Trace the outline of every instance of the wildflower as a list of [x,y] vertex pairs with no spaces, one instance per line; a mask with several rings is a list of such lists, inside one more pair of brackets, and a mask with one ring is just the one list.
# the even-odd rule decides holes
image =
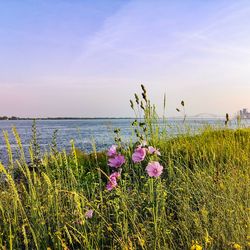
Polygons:
[[117,182],[117,178],[121,177],[120,176],[120,173],[118,172],[114,172],[109,176],[109,180],[106,186],[106,188],[109,192],[110,191],[118,185]]
[[144,247],[145,243],[145,240],[142,238],[138,237],[139,243],[141,246],[142,247]]
[[134,163],[136,163],[140,162],[144,160],[146,155],[146,149],[141,147],[138,147],[138,149],[137,147],[132,155],[132,159]]
[[149,154],[154,154],[160,156],[161,154],[158,149],[155,148],[151,146],[149,146],[148,149]]
[[93,212],[95,212],[91,209],[89,209],[85,214],[85,218],[89,219],[93,217]]
[[117,145],[112,145],[108,151],[107,154],[109,157],[113,157],[117,155],[117,153],[116,148],[117,150]]
[[117,182],[116,178],[112,178],[114,179],[109,179],[111,180],[107,183],[106,188],[109,192],[110,191],[118,185]]
[[118,172],[113,172],[110,176],[109,178],[112,179],[116,178],[114,179],[116,179],[120,177],[120,173]]
[[234,249],[235,250],[241,250],[242,248],[239,244],[235,243],[232,245],[233,250]]
[[147,165],[146,170],[149,176],[152,177],[158,177],[162,174],[163,170],[163,166],[158,163],[160,162],[156,162],[154,161],[152,162],[151,162]]
[[191,250],[202,250],[202,246],[197,243],[197,240],[196,242],[193,241],[192,245],[193,244],[190,249]]
[[108,182],[106,186],[106,188],[109,192],[110,191],[117,186],[117,185],[116,181],[115,183],[111,182]]
[[109,164],[107,164],[111,167],[118,168],[122,166],[125,162],[125,158],[124,156],[119,154],[119,155],[114,156],[114,158],[110,158],[109,160]]

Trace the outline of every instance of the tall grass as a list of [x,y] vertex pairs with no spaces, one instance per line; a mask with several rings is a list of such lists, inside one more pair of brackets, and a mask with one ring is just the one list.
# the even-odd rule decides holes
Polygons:
[[[64,151],[58,152],[54,138],[51,150],[38,159],[40,153],[36,136],[30,146],[31,164],[27,162],[17,130],[12,128],[19,148],[19,159],[13,160],[7,132],[4,133],[10,161],[6,166],[0,165],[1,178],[0,187],[0,245],[2,249],[158,249],[250,249],[250,129],[231,130],[227,129],[216,130],[210,127],[195,135],[186,134],[171,138],[159,126],[155,107],[151,105],[144,87],[142,99],[137,95],[131,105],[137,116],[133,123],[134,131],[139,143],[144,140],[160,150],[161,154],[159,161],[164,167],[164,171],[160,178],[149,178],[145,170],[146,161],[136,165],[130,160],[134,145],[123,146],[119,136],[119,129],[116,133],[116,141],[123,149],[126,161],[118,187],[109,192],[105,188],[110,170],[107,164],[106,152],[95,152],[86,154],[77,150],[72,141],[72,151],[69,155]],[[90,210],[94,210],[92,218],[88,218],[85,213]],[[36,135],[35,126],[33,130]]]

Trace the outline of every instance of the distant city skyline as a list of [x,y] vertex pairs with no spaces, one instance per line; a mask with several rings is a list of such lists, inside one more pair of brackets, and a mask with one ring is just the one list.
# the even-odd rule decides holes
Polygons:
[[244,108],[250,108],[250,1],[244,0],[235,1],[231,0],[205,1],[195,0],[159,1],[147,0],[98,0],[54,0],[11,0],[9,1],[0,1],[0,116],[39,117],[133,117],[129,102],[135,92],[140,92],[140,83],[145,85],[152,100],[157,106],[161,115],[162,111],[164,92],[167,97],[167,117],[179,116],[175,109],[180,107],[181,99],[185,101],[186,115],[191,116],[201,113],[208,113],[222,116],[226,113],[232,115]]

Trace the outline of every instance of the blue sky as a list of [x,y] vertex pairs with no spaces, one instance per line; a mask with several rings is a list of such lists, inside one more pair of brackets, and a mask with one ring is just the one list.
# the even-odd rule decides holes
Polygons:
[[153,101],[161,108],[165,91],[167,95],[167,111],[169,116],[177,115],[175,109],[183,98],[186,103],[187,114],[210,113],[221,115],[227,112],[231,114],[244,107],[250,108],[250,1],[213,0],[209,1],[181,0],[174,1],[148,0],[102,0],[98,1],[76,0],[0,0],[0,115],[34,116],[38,117],[55,116],[131,116],[129,100],[142,82],[147,87]]

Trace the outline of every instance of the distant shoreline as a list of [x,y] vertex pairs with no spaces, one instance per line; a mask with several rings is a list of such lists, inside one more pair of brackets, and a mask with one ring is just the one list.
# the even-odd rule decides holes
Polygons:
[[[139,118],[131,117],[49,117],[35,118],[29,117],[25,118],[21,117],[10,117],[2,116],[4,117],[0,117],[0,121],[18,121],[18,120],[22,121],[28,120],[26,121],[41,120],[84,120],[130,120],[137,119]],[[191,117],[187,117],[186,120],[221,120],[225,118],[223,117],[195,117],[189,116]],[[183,117],[165,117],[165,119],[170,120],[183,120]],[[161,119],[163,118],[158,118]],[[241,119],[244,120],[246,119]]]
[[3,120],[96,120],[101,119],[105,120],[114,119],[135,119],[131,117],[57,117],[39,118],[33,118],[27,117],[29,118],[13,117],[0,117],[0,121]]

